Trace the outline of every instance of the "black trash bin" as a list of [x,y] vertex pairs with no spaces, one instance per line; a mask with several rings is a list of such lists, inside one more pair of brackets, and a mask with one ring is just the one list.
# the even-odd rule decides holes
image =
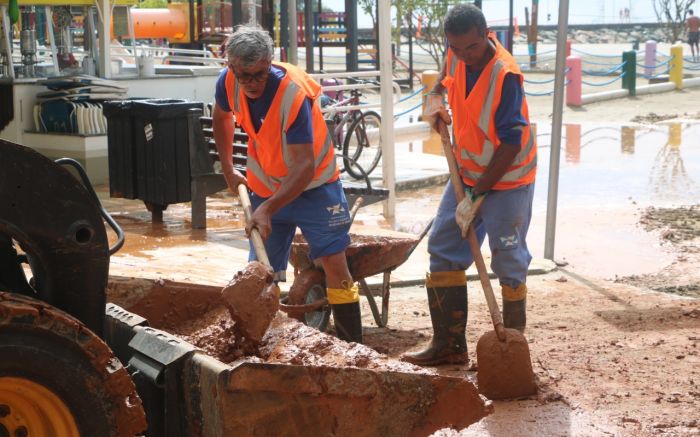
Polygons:
[[107,118],[108,130],[108,162],[110,193],[110,197],[134,199],[139,198],[136,189],[136,179],[135,168],[136,164],[132,133],[132,118],[130,113],[133,101],[129,100],[109,101],[103,103],[103,115]]
[[191,108],[203,110],[203,102],[193,102],[181,99],[146,99],[128,101],[106,102],[103,112],[108,121],[108,144],[110,179],[110,193],[112,197],[138,198],[144,201],[146,205],[155,215],[173,203],[187,202],[191,200],[189,145],[192,123],[188,123],[188,114]]

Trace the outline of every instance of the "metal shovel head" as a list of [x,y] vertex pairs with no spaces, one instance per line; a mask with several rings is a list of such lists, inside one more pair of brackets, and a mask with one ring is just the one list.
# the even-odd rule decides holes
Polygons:
[[250,263],[242,270],[238,272],[221,293],[222,299],[232,318],[236,323],[235,329],[244,337],[254,343],[260,343],[279,307],[279,288],[273,281],[272,273],[269,268],[260,262],[255,261]]
[[483,335],[477,342],[477,356],[478,366],[477,379],[479,392],[491,400],[510,399],[528,396],[536,393],[538,389],[536,384],[527,341],[520,331],[512,329],[505,329],[506,335],[505,341],[500,341],[495,331],[491,331]]

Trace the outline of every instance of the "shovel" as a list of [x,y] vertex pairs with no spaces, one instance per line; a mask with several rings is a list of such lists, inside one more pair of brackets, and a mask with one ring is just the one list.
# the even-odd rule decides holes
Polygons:
[[[267,255],[261,235],[257,229],[253,228],[250,234],[250,238],[257,257],[259,261],[250,262],[243,270],[239,271],[222,291],[222,298],[232,318],[236,323],[234,328],[238,334],[254,344],[258,344],[262,339],[276,313],[279,308],[280,289],[273,280],[273,270]],[[247,187],[243,184],[239,184],[237,188],[244,211],[246,223],[250,223],[252,216],[252,209]]]
[[[474,228],[470,223],[468,234],[468,242],[480,279],[495,330],[481,336],[477,343],[477,359],[478,365],[477,380],[480,393],[490,399],[507,399],[528,396],[537,392],[537,387],[533,370],[527,341],[521,332],[504,327],[499,308],[494,295]],[[457,203],[461,202],[465,196],[453,151],[449,133],[445,123],[439,121],[440,136],[450,172],[450,178],[455,191]]]

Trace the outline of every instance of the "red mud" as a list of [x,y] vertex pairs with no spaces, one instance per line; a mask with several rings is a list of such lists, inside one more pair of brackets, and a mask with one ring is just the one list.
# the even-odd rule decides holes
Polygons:
[[479,338],[477,345],[477,355],[478,365],[477,380],[480,393],[492,400],[520,398],[535,394],[538,390],[531,362],[527,340],[520,332],[512,329],[505,329],[506,335],[505,341],[500,341],[495,331],[488,332]]
[[[409,253],[418,242],[418,238],[401,238],[385,236],[350,234],[351,243],[345,251],[351,276],[356,280],[384,272],[395,268],[405,262]],[[294,237],[290,258],[290,263],[298,270],[304,270],[311,264],[308,245],[301,234]]]
[[279,307],[279,289],[273,282],[272,272],[262,263],[255,261],[250,263],[242,270],[237,272],[235,276],[221,292],[222,299],[229,311],[231,316],[236,323],[235,329],[242,336],[256,344],[262,339]]
[[347,343],[332,336],[320,332],[284,315],[280,314],[273,320],[260,348],[260,353],[266,362],[305,365],[339,367],[352,367],[414,373],[435,374],[432,370],[426,369],[406,363],[391,359],[364,345],[353,343]]
[[110,276],[107,291],[109,301],[123,307],[129,311],[146,318],[151,326],[168,331],[172,331],[182,324],[214,309],[222,306],[221,287],[193,284],[187,284],[164,280],[155,280]]
[[[383,355],[368,347],[358,344],[350,344],[301,323],[278,311],[262,340],[257,355],[266,362],[299,365],[308,365],[338,367],[352,367],[414,373],[434,374],[434,371],[395,360]],[[225,309],[220,307],[171,331],[186,341],[202,349],[209,355],[225,363],[230,364],[251,352],[242,349],[244,345],[236,340],[234,334],[234,325]]]

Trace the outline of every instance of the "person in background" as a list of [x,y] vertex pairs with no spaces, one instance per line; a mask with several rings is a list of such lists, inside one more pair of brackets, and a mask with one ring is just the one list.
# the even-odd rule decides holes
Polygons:
[[694,15],[694,11],[691,9],[687,12],[689,12],[689,16],[686,22],[688,33],[688,42],[691,48],[692,58],[693,56],[693,61],[697,61],[700,56],[700,50],[699,46],[700,40],[700,17]]

